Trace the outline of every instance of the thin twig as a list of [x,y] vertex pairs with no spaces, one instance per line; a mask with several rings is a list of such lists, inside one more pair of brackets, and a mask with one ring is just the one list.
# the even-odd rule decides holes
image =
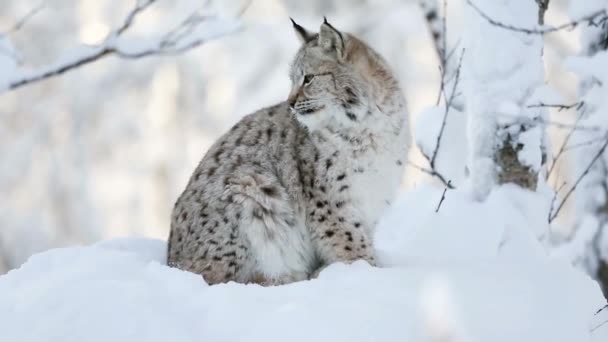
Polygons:
[[567,192],[557,209],[553,214],[550,211],[549,222],[550,224],[558,215],[570,196],[576,189],[582,180],[589,172],[595,163],[602,155],[608,146],[608,135],[606,135],[604,143],[598,151],[584,171],[577,179],[573,186]]
[[604,321],[598,325],[594,327],[589,331],[592,332],[593,332],[599,328],[605,325],[606,324],[608,324],[608,320],[606,320]]
[[[525,28],[503,23],[492,18],[470,0],[467,0],[467,4],[471,6],[477,13],[492,25],[516,32],[527,34],[536,34],[541,35],[556,32],[561,30],[574,28],[582,23],[587,22],[592,25],[600,25],[608,20],[608,14],[605,9],[601,9],[584,16],[576,20],[558,25],[558,26],[538,28]],[[599,18],[599,23],[594,21]]]
[[603,308],[598,309],[594,315],[598,315],[601,312],[606,309],[608,309],[608,304],[607,304],[602,307]]
[[131,27],[136,17],[142,12],[153,4],[157,0],[146,0],[142,1],[136,0],[136,5],[128,12],[126,17],[122,24],[115,30],[115,34],[119,36],[123,34],[125,31]]
[[559,110],[557,111],[569,110],[575,108],[578,110],[581,109],[584,104],[584,101],[580,101],[569,105],[559,104],[546,104],[542,102],[532,105],[528,105],[527,108],[555,108]]
[[[448,189],[448,187],[446,186],[443,191],[441,198],[436,208],[435,212],[438,213],[440,209],[443,202],[444,202],[446,193]],[[447,185],[450,186],[451,184],[451,180],[448,180]]]
[[558,198],[558,196],[562,189],[566,186],[567,182],[564,181],[555,191],[555,192],[552,198],[547,218],[549,223],[551,223],[551,213],[553,212],[555,204]]
[[576,127],[584,115],[584,111],[581,111],[577,117],[574,123],[573,128],[570,129],[561,145],[559,150],[556,156],[554,156],[552,163],[547,173],[546,178],[547,180],[551,176],[553,169],[554,171],[555,166],[565,151],[566,147],[570,140],[573,134],[576,130]]
[[31,9],[22,17],[15,22],[15,24],[7,30],[3,32],[0,32],[0,37],[13,33],[19,30],[25,26],[29,20],[37,14],[45,7],[45,3],[41,2],[36,6]]
[[463,49],[461,53],[456,71],[456,76],[454,81],[452,85],[452,90],[449,96],[444,95],[445,101],[445,108],[439,133],[438,135],[433,153],[429,161],[429,163],[432,169],[436,169],[435,164],[438,153],[440,148],[441,142],[444,132],[447,121],[447,117],[449,113],[450,108],[452,107],[452,103],[455,97],[458,84],[459,83],[461,67],[465,49]]
[[408,161],[408,165],[432,177],[436,178],[443,183],[443,185],[450,189],[454,189],[455,188],[451,183],[451,181],[447,181],[445,177],[441,174],[435,170],[432,170],[418,165],[412,162]]
[[579,143],[571,145],[566,147],[565,152],[579,148],[587,146],[589,146],[598,142],[600,142],[604,140],[604,137],[599,137],[601,138],[596,138],[592,139]]
[[521,125],[534,127],[540,124],[541,125],[550,126],[561,129],[571,129],[573,128],[578,131],[601,132],[608,132],[603,127],[599,126],[590,126],[576,125],[555,121],[542,119],[541,117],[530,118],[526,116],[520,115],[514,115],[499,113],[498,116],[511,119],[514,123],[504,125],[503,129],[513,125],[517,126],[521,126]]
[[[16,21],[14,25],[4,32],[0,32],[0,41],[3,39],[7,39],[7,36],[15,32],[20,30],[27,22],[44,8],[45,4],[42,1],[38,6],[34,7],[27,12],[24,16]],[[0,54],[8,57],[13,60],[17,64],[22,64],[22,59],[20,54],[12,49],[10,42],[9,42],[8,46],[0,46]]]

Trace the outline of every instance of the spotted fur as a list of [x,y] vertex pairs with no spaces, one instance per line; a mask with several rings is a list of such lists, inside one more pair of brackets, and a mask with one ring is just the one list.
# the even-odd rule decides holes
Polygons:
[[290,72],[292,91],[287,101],[246,116],[212,146],[200,163],[173,209],[168,251],[168,264],[200,274],[211,284],[231,281],[269,285],[282,284],[309,278],[325,265],[335,262],[350,262],[361,259],[375,265],[373,242],[374,227],[384,208],[390,204],[399,185],[409,144],[409,137],[405,104],[399,85],[383,59],[363,42],[349,34],[340,32],[325,20],[318,34],[309,32],[294,22],[294,27],[303,44],[296,56]]

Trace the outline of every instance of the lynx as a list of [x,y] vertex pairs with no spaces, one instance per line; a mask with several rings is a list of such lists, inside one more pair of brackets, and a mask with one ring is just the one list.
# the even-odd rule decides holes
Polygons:
[[318,33],[311,33],[292,20],[293,26],[302,43],[289,72],[293,88],[286,101],[246,116],[210,148],[196,169],[173,209],[168,248],[168,265],[201,274],[209,285],[231,281],[266,285],[277,285],[308,279],[325,266],[335,262],[349,263],[361,259],[376,265],[372,234],[380,216],[393,199],[400,184],[410,139],[404,97],[396,79],[381,56],[356,37],[339,31],[325,19]]

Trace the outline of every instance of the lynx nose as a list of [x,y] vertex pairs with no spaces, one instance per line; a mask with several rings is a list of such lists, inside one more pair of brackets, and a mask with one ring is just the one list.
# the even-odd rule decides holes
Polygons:
[[289,98],[288,98],[287,102],[290,110],[294,111],[295,109],[296,97],[294,96]]
[[288,97],[287,102],[288,106],[291,111],[295,111],[295,104],[296,104],[300,89],[292,89],[292,90]]

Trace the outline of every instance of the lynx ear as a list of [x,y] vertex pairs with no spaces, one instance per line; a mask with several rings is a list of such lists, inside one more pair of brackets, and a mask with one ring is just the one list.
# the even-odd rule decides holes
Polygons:
[[327,21],[327,20],[324,16],[324,21],[321,26],[319,35],[318,42],[321,47],[328,52],[335,52],[339,60],[343,58],[345,44],[344,42],[343,35]]
[[308,31],[303,27],[298,24],[290,17],[290,19],[293,25],[293,27],[298,37],[303,44],[308,42],[314,38],[314,34],[313,34]]

